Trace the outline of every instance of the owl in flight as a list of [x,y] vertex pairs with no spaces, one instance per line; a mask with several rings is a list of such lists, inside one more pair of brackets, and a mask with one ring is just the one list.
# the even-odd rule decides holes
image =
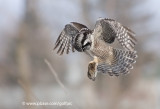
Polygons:
[[[112,19],[103,18],[99,18],[96,22],[95,27],[92,31],[86,26],[82,24],[75,22],[70,22],[72,23],[66,25],[60,34],[55,44],[55,45],[54,49],[58,48],[57,54],[58,54],[62,55],[65,51],[67,55],[71,49],[73,53],[75,50],[79,52],[84,52],[92,57],[93,57],[93,61],[89,62],[88,69],[88,74],[87,72],[89,79],[90,79],[94,81],[96,77],[98,72],[105,73],[103,74],[107,73],[111,76],[116,75],[114,76],[118,76],[121,74],[125,74],[129,73],[129,69],[133,69],[133,65],[132,64],[136,62],[134,58],[137,58],[137,53],[134,48],[137,41],[135,38],[135,33],[120,23]],[[123,48],[123,49],[114,48],[110,45],[116,40],[116,38]]]

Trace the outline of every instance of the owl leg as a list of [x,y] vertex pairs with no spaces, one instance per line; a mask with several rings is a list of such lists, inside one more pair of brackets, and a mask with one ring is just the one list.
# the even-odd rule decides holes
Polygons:
[[89,61],[88,70],[88,78],[94,81],[95,81],[95,79],[97,75],[97,68],[98,62],[98,58],[94,56],[94,60],[90,62]]

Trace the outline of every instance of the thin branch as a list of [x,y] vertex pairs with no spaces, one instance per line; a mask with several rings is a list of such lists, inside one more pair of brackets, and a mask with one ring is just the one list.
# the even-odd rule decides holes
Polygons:
[[[32,93],[30,89],[29,91],[25,84],[22,80],[18,79],[17,83],[18,81],[18,83],[24,90],[25,91],[30,93],[29,97],[34,99],[36,101],[40,101],[42,100],[38,99],[38,96],[37,98],[33,92]],[[41,105],[42,109],[46,109],[45,106]],[[28,102],[28,101],[27,100],[27,102]]]
[[60,80],[56,72],[51,65],[47,59],[44,60],[45,62],[48,66],[55,78],[58,83],[65,91],[66,93],[67,91],[67,90],[64,85]]
[[[44,59],[45,63],[47,64],[53,75],[53,74],[57,82],[58,82],[58,84],[61,86],[61,88],[63,88],[67,96],[70,98],[73,99],[73,96],[70,95],[66,87],[65,87],[65,85],[63,84],[59,78],[56,71],[54,70],[54,68],[51,66],[50,62],[47,59]],[[78,109],[78,108],[77,106],[76,103],[73,105],[75,109]],[[75,102],[75,100],[72,101]],[[74,106],[75,105],[75,106]]]

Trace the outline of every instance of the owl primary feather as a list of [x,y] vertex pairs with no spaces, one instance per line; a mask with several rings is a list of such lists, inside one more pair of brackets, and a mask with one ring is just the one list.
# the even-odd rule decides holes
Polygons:
[[[66,25],[60,34],[55,44],[55,45],[54,49],[58,49],[56,53],[62,55],[65,53],[67,54],[72,50],[73,53],[75,50],[79,52],[83,52],[93,57],[93,61],[89,62],[87,75],[88,73],[88,78],[94,81],[96,77],[98,72],[106,74],[107,73],[111,76],[116,75],[114,76],[118,76],[121,74],[125,74],[129,73],[129,69],[133,69],[133,64],[136,63],[137,53],[135,50],[135,46],[137,42],[136,38],[135,37],[135,33],[131,30],[120,23],[112,19],[100,18],[96,21],[95,27],[92,31],[86,26],[82,24],[75,22],[70,22],[72,23]],[[113,43],[117,39],[123,48],[124,49],[114,48],[109,44]]]

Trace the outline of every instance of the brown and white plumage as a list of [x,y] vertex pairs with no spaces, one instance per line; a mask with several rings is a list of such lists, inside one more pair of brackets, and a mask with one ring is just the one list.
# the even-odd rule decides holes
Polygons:
[[[133,68],[133,63],[136,63],[135,59],[137,56],[137,54],[134,48],[137,42],[135,38],[135,33],[133,32],[129,29],[118,22],[114,20],[110,19],[100,18],[96,21],[96,24],[94,30],[92,30],[88,29],[85,25],[74,22],[65,26],[57,40],[55,45],[55,49],[58,48],[57,54],[58,53],[63,54],[66,49],[66,51],[67,55],[69,53],[69,49],[72,48],[72,50],[76,50],[80,52],[84,52],[88,54],[94,58],[94,60],[89,63],[88,68],[88,77],[94,81],[97,74],[97,72],[107,73],[112,76],[113,75],[118,76],[121,74],[126,74],[130,71],[128,70]],[[115,39],[117,39],[124,49],[113,48],[113,47],[109,45],[114,42]]]
[[112,75],[119,76],[121,74],[126,74],[130,71],[128,70],[133,68],[133,65],[132,64],[136,62],[135,59],[136,57],[137,59],[137,55],[136,51],[121,50],[121,49],[114,48],[110,46],[106,46],[106,43],[104,41],[100,40],[94,39],[94,43],[90,50],[92,55],[97,57],[98,59],[97,64],[98,62],[97,68],[97,72],[108,73],[112,76]]
[[73,39],[77,38],[75,36],[79,33],[82,28],[88,28],[84,25],[79,23],[74,22],[70,22],[72,23],[65,25],[65,27],[60,34],[55,44],[54,50],[55,49],[58,47],[59,47],[57,53],[58,54],[59,52],[61,56],[64,52],[65,50],[66,52],[67,55],[72,48],[73,53],[75,50],[73,49],[75,49],[72,43]]
[[112,19],[107,19],[101,18],[97,20],[93,34],[96,37],[106,42],[107,43],[113,43],[115,39],[116,38],[117,38],[119,42],[126,50],[130,50],[133,51],[134,49],[135,44],[136,46],[137,40],[135,38],[135,33],[129,29],[118,22]]

